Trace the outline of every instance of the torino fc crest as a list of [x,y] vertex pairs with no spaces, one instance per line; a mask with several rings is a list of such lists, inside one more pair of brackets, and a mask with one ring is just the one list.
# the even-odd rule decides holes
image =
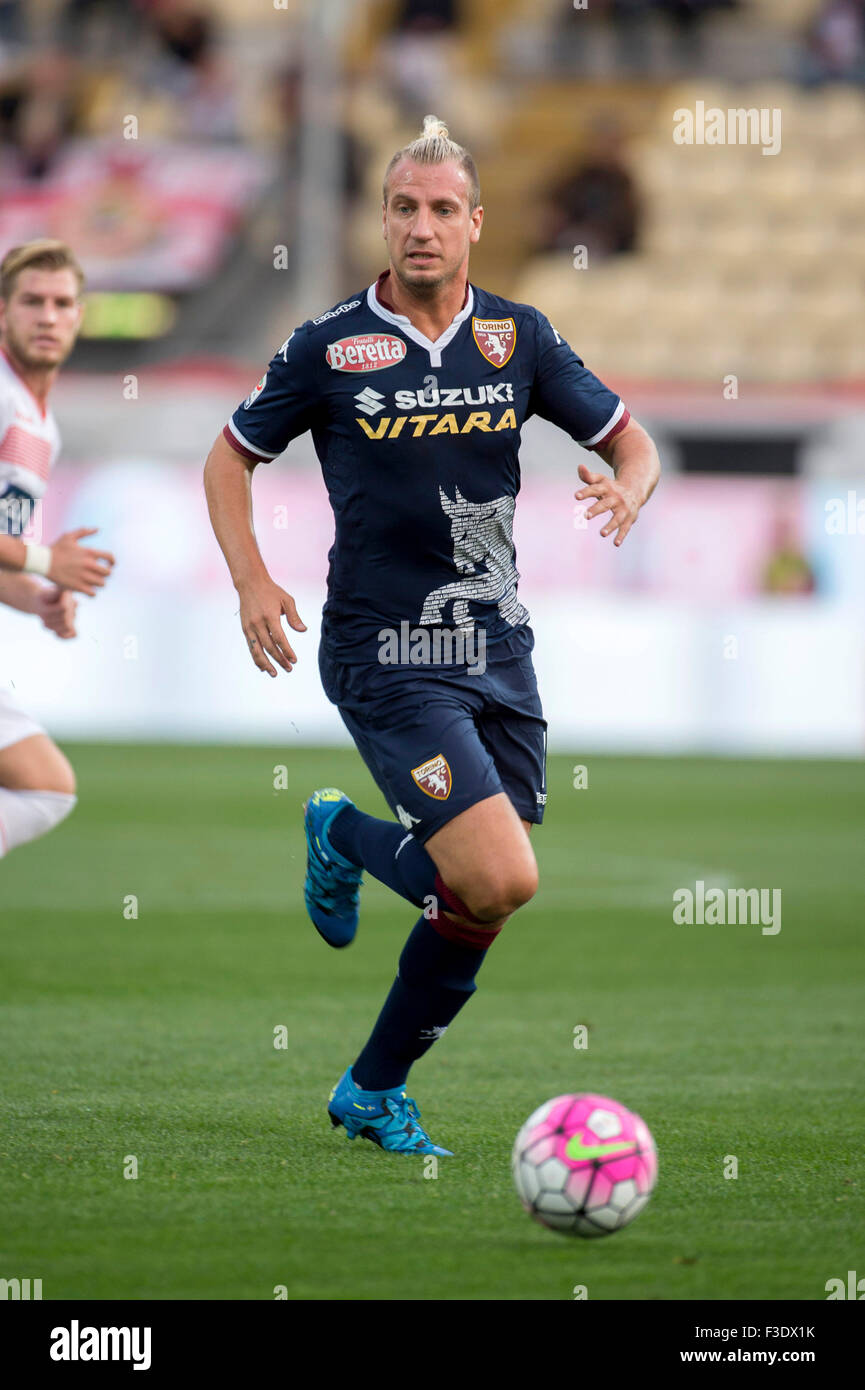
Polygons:
[[484,320],[473,316],[472,323],[473,334],[477,345],[485,359],[499,369],[509,361],[514,351],[516,338],[516,327],[513,319]]
[[452,784],[451,772],[447,761],[444,756],[440,754],[417,767],[411,770],[412,777],[420,789],[426,794],[434,798],[443,800],[447,799],[450,793]]

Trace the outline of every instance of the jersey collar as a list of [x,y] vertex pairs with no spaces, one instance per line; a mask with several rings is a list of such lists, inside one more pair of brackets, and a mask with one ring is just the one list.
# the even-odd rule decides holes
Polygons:
[[430,340],[414,326],[406,315],[397,313],[384,297],[384,287],[390,274],[389,269],[380,275],[375,283],[369,286],[367,293],[367,303],[372,312],[393,326],[398,326],[405,335],[429,352],[431,366],[441,366],[441,352],[452,340],[465,320],[472,313],[474,296],[473,289],[467,280],[465,298],[461,309],[444,332],[434,341]]

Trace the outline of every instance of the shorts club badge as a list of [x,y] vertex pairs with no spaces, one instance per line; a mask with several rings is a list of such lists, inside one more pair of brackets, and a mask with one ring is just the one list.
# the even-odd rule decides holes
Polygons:
[[485,320],[473,317],[472,328],[475,341],[484,358],[497,368],[502,368],[510,359],[515,349],[516,331],[515,321],[511,319]]
[[444,756],[440,754],[417,767],[412,769],[411,774],[415,782],[424,793],[436,799],[445,800],[449,796],[452,785],[451,771],[447,761]]

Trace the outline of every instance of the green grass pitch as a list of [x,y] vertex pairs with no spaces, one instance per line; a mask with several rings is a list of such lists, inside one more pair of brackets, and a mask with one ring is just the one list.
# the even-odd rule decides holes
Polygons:
[[[341,785],[365,810],[388,812],[354,750],[80,745],[69,749],[79,775],[80,807],[58,831],[0,863],[3,1088],[0,1104],[0,1277],[42,1278],[44,1298],[271,1299],[282,1285],[291,1299],[568,1299],[584,1284],[590,1299],[825,1299],[825,1281],[862,1266],[861,1085],[862,1029],[862,768],[847,763],[587,758],[588,788],[573,789],[572,758],[549,759],[547,825],[532,833],[541,869],[541,891],[506,927],[484,964],[475,998],[412,1074],[410,1086],[433,1138],[457,1152],[426,1179],[422,1160],[387,1155],[330,1127],[324,1110],[330,1087],[364,1042],[417,911],[371,879],[364,884],[359,939],[339,954],[322,943],[304,914],[301,799],[317,785]],[[611,1095],[641,1112],[659,1144],[660,1180],[650,1204],[629,1229],[594,1242],[548,1233],[523,1214],[510,1179],[509,1154],[519,1124],[547,1097],[584,1089]],[[671,894],[697,881],[783,889],[782,931],[771,937],[754,925],[674,925]],[[288,789],[274,790],[274,767],[288,760]],[[588,1048],[574,1049],[575,1025],[588,1025]],[[738,1178],[723,1178],[726,1155],[738,1158]],[[289,1046],[273,1047],[282,1026]]]

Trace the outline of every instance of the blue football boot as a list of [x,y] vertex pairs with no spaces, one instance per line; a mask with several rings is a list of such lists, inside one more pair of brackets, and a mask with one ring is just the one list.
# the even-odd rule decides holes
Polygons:
[[327,829],[340,809],[354,803],[337,788],[317,789],[304,805],[304,823],[308,853],[304,894],[307,911],[319,934],[332,946],[338,948],[346,946],[355,938],[359,919],[359,889],[362,882],[362,870],[336,851],[328,842]]
[[365,1091],[355,1085],[349,1067],[334,1087],[328,1102],[328,1112],[333,1126],[345,1125],[349,1140],[359,1136],[370,1140],[386,1151],[408,1154],[453,1156],[452,1152],[433,1143],[420,1124],[420,1113],[415,1101],[407,1097],[404,1088],[399,1088],[386,1092]]

